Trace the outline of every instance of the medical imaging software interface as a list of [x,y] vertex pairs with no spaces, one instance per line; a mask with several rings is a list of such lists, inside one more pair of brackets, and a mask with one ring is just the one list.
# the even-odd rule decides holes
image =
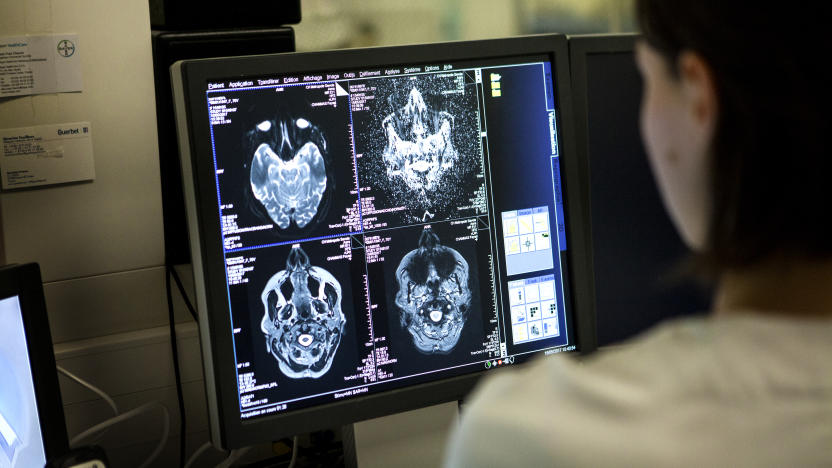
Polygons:
[[514,363],[542,350],[551,353],[575,349],[565,291],[566,247],[552,65],[544,56],[484,61],[420,64],[306,74],[280,75],[210,81],[206,87],[229,300],[242,419],[246,419]]

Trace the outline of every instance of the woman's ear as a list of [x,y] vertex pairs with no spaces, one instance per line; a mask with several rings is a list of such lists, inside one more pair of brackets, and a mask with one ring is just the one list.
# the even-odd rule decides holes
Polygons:
[[700,251],[706,247],[711,209],[711,193],[710,174],[713,142],[717,128],[718,100],[716,85],[712,69],[702,56],[686,49],[670,60],[646,43],[638,50],[639,64],[646,83],[642,106],[642,132],[649,158],[663,199],[670,215],[684,241],[691,249]]
[[683,98],[686,106],[689,111],[689,117],[694,130],[699,132],[699,141],[712,141],[716,125],[719,108],[715,78],[711,67],[700,54],[692,51],[682,51],[677,60],[677,70]]

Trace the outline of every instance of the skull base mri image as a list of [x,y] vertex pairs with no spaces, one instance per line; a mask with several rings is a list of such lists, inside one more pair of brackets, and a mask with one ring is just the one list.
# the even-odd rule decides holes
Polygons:
[[439,237],[431,229],[426,227],[421,234],[418,247],[406,254],[399,264],[395,275],[399,285],[395,302],[401,314],[401,324],[412,334],[415,347],[424,354],[448,354],[453,350],[458,341],[463,328],[467,320],[471,299],[469,269],[468,263],[455,249],[441,245]]
[[329,369],[342,337],[346,320],[341,308],[342,289],[338,280],[326,270],[310,264],[309,259],[300,245],[293,246],[287,257],[286,268],[275,274],[268,282],[261,296],[265,311],[260,328],[266,336],[268,349],[278,361],[280,369],[286,376],[294,378],[312,377],[317,378],[326,373]]
[[370,340],[370,330],[360,325],[353,311],[364,305],[361,277],[364,271],[363,255],[351,255],[353,244],[349,236],[248,250],[234,261],[251,268],[245,275],[248,282],[230,290],[232,300],[248,306],[235,312],[237,359],[242,365],[239,371],[241,391],[253,396],[242,401],[243,408],[262,406],[264,401],[274,402],[301,396],[311,391],[319,393],[342,388],[346,382],[365,383],[361,364],[370,354],[364,345]]
[[384,305],[384,314],[375,315],[374,330],[386,347],[385,353],[396,357],[396,362],[387,365],[386,370],[395,376],[424,372],[443,366],[459,365],[481,359],[483,348],[495,344],[497,336],[496,325],[488,323],[488,315],[492,313],[494,306],[492,296],[481,294],[481,285],[489,282],[488,271],[479,265],[488,265],[488,237],[485,233],[478,239],[476,224],[465,222],[444,222],[398,229],[381,243],[387,247],[383,261],[368,264],[368,271],[373,278],[378,278],[371,293],[372,300]]
[[373,97],[366,100],[361,108],[354,111],[353,118],[356,129],[356,148],[359,177],[369,189],[361,195],[366,199],[365,228],[382,223],[395,224],[438,221],[455,217],[485,213],[484,200],[477,200],[477,194],[484,192],[484,181],[476,176],[483,173],[476,88],[473,73],[454,73],[375,80],[353,86],[371,90]]
[[[249,304],[247,313],[235,314],[237,358],[244,366],[240,373],[242,390],[257,396],[243,401],[243,409],[251,402],[275,401],[277,395],[285,399],[308,392],[323,393],[344,387],[375,382],[380,374],[389,378],[426,372],[441,366],[461,365],[479,360],[484,346],[497,340],[496,325],[487,325],[486,315],[493,310],[493,300],[480,294],[480,284],[488,279],[488,272],[478,267],[488,263],[488,237],[477,240],[476,222],[444,222],[396,229],[387,237],[367,238],[348,236],[250,250],[230,263],[248,265],[246,288],[233,288],[232,301]],[[399,298],[406,300],[408,282],[421,283],[411,286],[411,291],[422,296],[424,305],[443,303],[454,310],[419,310],[398,305]],[[371,306],[375,306],[370,328],[366,325],[366,285],[371,285],[370,296]],[[403,285],[397,272],[404,264],[412,273]],[[367,251],[384,251],[384,256],[366,258]],[[443,316],[431,321],[431,312],[442,311]]]

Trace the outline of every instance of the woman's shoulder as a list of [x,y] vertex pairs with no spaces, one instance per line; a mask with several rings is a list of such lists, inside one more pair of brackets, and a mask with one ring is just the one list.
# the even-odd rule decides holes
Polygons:
[[523,368],[487,380],[475,397],[499,398],[552,395],[575,404],[599,402],[639,410],[642,403],[654,407],[662,399],[712,397],[719,393],[724,399],[737,392],[732,382],[750,386],[760,380],[764,373],[767,385],[781,379],[783,385],[802,385],[814,376],[829,372],[828,352],[832,352],[832,320],[801,321],[780,317],[768,317],[748,313],[718,319],[704,316],[679,319],[666,322],[623,344],[599,351],[588,357],[549,356],[530,362]]
[[[607,440],[624,436],[625,424],[631,428],[633,415],[640,418],[660,401],[668,399],[673,387],[683,385],[674,374],[683,374],[673,363],[673,355],[679,353],[679,338],[691,342],[683,347],[696,347],[699,324],[695,321],[663,326],[619,348],[599,352],[585,359],[577,359],[567,355],[549,356],[535,360],[518,369],[498,373],[485,379],[462,409],[462,423],[452,439],[448,456],[448,466],[501,466],[513,460],[517,466],[546,466],[554,456],[568,464],[580,464],[580,456],[587,451],[597,452],[601,447],[591,441],[600,438]],[[500,440],[498,445],[482,442]]]
[[[699,424],[707,426],[718,420],[733,421],[731,414],[736,411],[736,422],[748,419],[737,409],[753,403],[754,398],[769,398],[770,384],[780,381],[785,385],[804,385],[812,379],[812,364],[796,369],[792,362],[801,353],[788,350],[795,341],[804,341],[806,328],[751,319],[714,320],[707,318],[688,318],[664,324],[617,348],[601,351],[583,360],[560,356],[539,359],[516,371],[500,373],[487,379],[462,410],[462,428],[455,433],[449,453],[449,466],[499,466],[508,461],[501,449],[483,444],[483,440],[501,440],[505,446],[519,448],[509,452],[515,461],[531,466],[546,465],[556,458],[567,464],[612,464],[619,457],[648,464],[663,464],[687,452],[688,444],[700,434],[688,434],[689,428]],[[787,355],[780,362],[776,356],[783,352]],[[823,331],[815,341],[822,342]],[[703,439],[701,443],[719,443]],[[454,461],[465,460],[461,465]]]
[[652,401],[658,392],[666,392],[677,386],[685,387],[686,376],[693,378],[692,372],[712,361],[714,350],[713,345],[719,338],[709,321],[703,318],[693,318],[674,321],[660,326],[621,345],[603,349],[587,357],[564,355],[540,357],[519,369],[491,376],[478,390],[473,399],[494,398],[505,400],[514,397],[520,398],[539,395],[556,395],[560,398],[582,400],[608,398],[612,400],[633,399],[642,394]]

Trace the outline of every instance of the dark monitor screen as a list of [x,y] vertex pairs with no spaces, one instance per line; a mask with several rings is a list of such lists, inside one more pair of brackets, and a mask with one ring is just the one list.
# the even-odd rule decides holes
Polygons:
[[597,345],[602,346],[619,342],[645,330],[664,319],[704,312],[709,308],[708,294],[701,285],[676,273],[689,252],[680,238],[662,204],[640,136],[639,119],[642,84],[634,59],[635,35],[570,36],[570,43],[577,135],[584,146],[578,149],[589,163],[589,192],[592,231],[593,265],[597,321]]
[[228,447],[328,424],[341,423],[462,397],[478,374],[491,369],[519,363],[535,355],[577,350],[581,341],[579,312],[587,285],[581,212],[576,164],[569,156],[568,105],[563,105],[569,85],[564,35],[506,40],[182,62],[173,67],[182,152],[194,254],[204,348],[214,376],[219,426],[216,435]]

